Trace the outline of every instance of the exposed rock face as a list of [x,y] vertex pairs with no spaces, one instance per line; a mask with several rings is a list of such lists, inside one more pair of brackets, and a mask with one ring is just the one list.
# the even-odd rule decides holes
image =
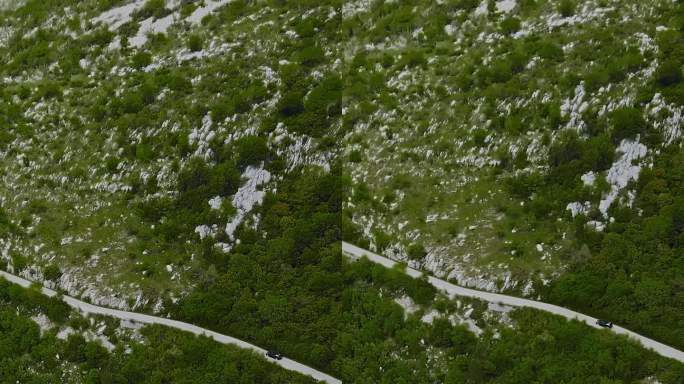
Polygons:
[[[23,270],[18,274],[27,279],[38,282],[49,288],[63,290],[70,296],[77,297],[97,305],[124,310],[132,310],[139,309],[149,304],[149,299],[145,299],[141,290],[137,289],[130,297],[125,297],[115,289],[111,287],[102,287],[102,285],[85,282],[79,277],[80,270],[76,268],[69,271],[63,271],[57,282],[46,280],[41,272],[39,267],[34,265]],[[164,308],[160,306],[154,308],[160,311]]]
[[238,210],[233,219],[227,224],[225,230],[230,239],[234,240],[234,233],[237,228],[243,221],[248,213],[252,210],[254,206],[261,203],[266,193],[258,188],[267,183],[271,180],[271,175],[266,169],[249,166],[244,172],[242,176],[247,181],[238,190],[234,196],[232,201],[234,207]]
[[599,209],[603,216],[607,218],[607,211],[617,197],[621,190],[625,188],[630,181],[637,180],[641,169],[641,165],[633,165],[634,161],[645,157],[647,153],[647,147],[637,141],[626,140],[622,140],[617,150],[621,154],[617,161],[615,161],[609,170],[606,179],[611,186],[611,191],[605,195],[599,204]]

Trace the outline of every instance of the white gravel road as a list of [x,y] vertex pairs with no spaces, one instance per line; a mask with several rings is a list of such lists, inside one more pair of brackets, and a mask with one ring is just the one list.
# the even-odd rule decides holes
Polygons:
[[[267,352],[264,349],[241,340],[228,336],[184,322],[149,315],[97,306],[77,299],[69,296],[62,296],[63,301],[73,308],[85,314],[96,314],[109,316],[125,320],[146,324],[159,324],[185,331],[190,332],[196,335],[203,335],[211,338],[220,343],[233,345],[254,351],[263,356]],[[270,362],[276,364],[288,370],[297,372],[311,377],[322,382],[334,384],[342,384],[341,380],[339,380],[308,366],[302,364],[290,359],[284,357],[280,360],[267,359]],[[11,274],[4,271],[0,271],[0,275],[11,282],[28,288],[32,283],[31,281]],[[48,288],[42,287],[42,293],[53,298],[58,292]]]
[[[556,314],[569,319],[576,319],[596,328],[603,328],[596,324],[597,319],[556,305],[517,297],[465,288],[428,275],[428,282],[438,289],[446,293],[451,297],[458,296],[471,297],[494,303],[498,303],[518,307],[530,307]],[[663,356],[684,362],[684,352],[671,347],[621,327],[614,325],[610,330],[616,333],[626,335],[639,342],[645,347],[654,351]],[[393,260],[345,242],[342,242],[343,253],[354,259],[366,257],[371,261],[389,268],[393,267],[398,263]],[[406,267],[406,274],[416,278],[424,275],[421,271]]]

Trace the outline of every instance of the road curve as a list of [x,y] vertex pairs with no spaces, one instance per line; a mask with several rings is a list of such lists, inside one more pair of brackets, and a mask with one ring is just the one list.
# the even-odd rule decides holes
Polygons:
[[[103,315],[146,324],[159,324],[185,331],[198,335],[203,335],[213,339],[218,342],[224,344],[229,344],[254,351],[263,356],[267,352],[264,349],[241,340],[187,323],[175,320],[138,313],[119,310],[93,305],[69,296],[62,296],[63,301],[71,307],[84,313]],[[268,359],[269,362],[276,364],[287,370],[298,372],[311,377],[319,381],[332,384],[342,384],[341,380],[339,380],[319,371],[290,359],[284,357],[280,360],[274,360]],[[31,281],[0,270],[0,275],[11,282],[28,288],[32,283]],[[57,295],[56,291],[42,286],[42,293],[48,296],[53,297]]]
[[[576,319],[596,328],[602,328],[596,324],[597,319],[559,306],[537,301],[462,287],[428,275],[428,282],[436,288],[446,293],[451,297],[456,296],[461,296],[475,298],[494,303],[498,303],[518,307],[530,307],[559,315],[569,319]],[[616,333],[626,335],[639,342],[645,347],[663,356],[684,362],[684,352],[678,350],[619,326],[614,325],[611,330]],[[371,261],[389,268],[393,267],[398,263],[390,259],[346,242],[342,242],[343,253],[354,259],[365,257]],[[421,277],[424,272],[407,267],[406,274],[416,278]]]

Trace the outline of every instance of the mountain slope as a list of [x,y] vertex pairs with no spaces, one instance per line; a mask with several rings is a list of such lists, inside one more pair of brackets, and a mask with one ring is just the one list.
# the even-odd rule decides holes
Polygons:
[[345,121],[345,149],[352,191],[344,207],[353,225],[346,238],[466,286],[544,298],[616,321],[682,348],[684,342],[680,276],[683,268],[679,223],[682,115],[682,5],[675,2],[590,1],[408,2],[356,2],[345,5],[343,25],[348,28]]

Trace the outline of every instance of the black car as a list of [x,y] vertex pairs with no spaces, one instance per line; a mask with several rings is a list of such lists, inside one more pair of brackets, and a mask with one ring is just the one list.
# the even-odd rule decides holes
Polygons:
[[277,360],[281,360],[282,358],[282,354],[279,353],[274,351],[267,351],[265,355],[273,359]]
[[612,328],[613,327],[613,323],[609,321],[600,319],[598,319],[596,323],[600,326],[608,328]]

